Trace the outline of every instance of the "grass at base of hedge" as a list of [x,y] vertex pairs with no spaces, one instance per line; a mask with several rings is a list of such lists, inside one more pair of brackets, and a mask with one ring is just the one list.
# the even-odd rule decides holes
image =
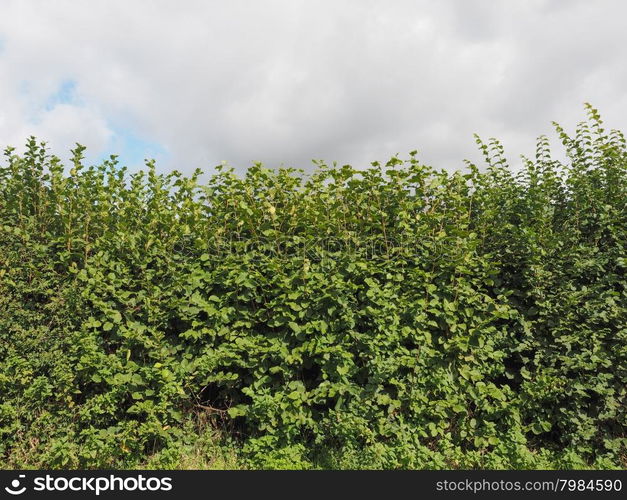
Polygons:
[[[120,470],[129,469],[158,470],[227,470],[262,469],[335,469],[339,470],[390,469],[436,469],[539,470],[563,470],[567,469],[590,470],[627,469],[627,455],[620,457],[619,461],[606,460],[590,463],[576,453],[566,451],[558,453],[541,450],[519,449],[519,456],[510,456],[467,454],[452,449],[447,453],[427,452],[404,462],[388,460],[389,450],[372,448],[347,450],[321,450],[313,457],[304,457],[297,452],[285,450],[263,459],[248,460],[242,450],[242,443],[234,441],[227,431],[217,429],[215,425],[201,424],[197,420],[184,427],[184,438],[175,442],[142,460],[119,461],[99,465]],[[15,446],[9,458],[0,463],[0,469],[30,470],[50,468],[48,451],[56,447],[53,439],[45,447],[38,446],[32,441]],[[80,462],[69,461],[59,468],[72,469],[83,467]],[[63,443],[67,450],[72,448],[72,443]]]

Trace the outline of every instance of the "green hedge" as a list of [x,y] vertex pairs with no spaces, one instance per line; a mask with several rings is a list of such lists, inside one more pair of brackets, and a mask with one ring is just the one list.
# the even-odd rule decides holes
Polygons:
[[88,467],[134,467],[158,455],[157,466],[172,466],[182,445],[195,439],[191,421],[200,418],[223,430],[248,467],[459,468],[625,467],[627,436],[627,147],[619,131],[606,132],[596,111],[588,106],[588,117],[571,137],[555,125],[570,159],[564,163],[551,159],[547,137],[540,137],[535,159],[523,159],[523,169],[510,169],[498,141],[478,142],[488,167],[480,169],[470,163],[466,173],[434,170],[411,156],[362,169],[319,164],[309,176],[295,169],[268,170],[257,163],[242,176],[223,166],[204,183],[200,174],[158,174],[150,161],[145,171],[129,174],[113,157],[99,166],[83,166],[83,146],[77,146],[67,175],[60,161],[32,138],[23,156],[8,148],[0,177],[0,459],[5,466]]

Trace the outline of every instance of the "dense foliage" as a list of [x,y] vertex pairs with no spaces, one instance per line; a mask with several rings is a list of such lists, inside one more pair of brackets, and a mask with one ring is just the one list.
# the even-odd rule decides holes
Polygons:
[[242,178],[224,166],[204,183],[198,170],[189,178],[178,173],[158,174],[150,161],[146,171],[130,174],[113,157],[99,166],[84,167],[82,145],[75,148],[70,172],[32,138],[23,156],[8,148],[0,176],[0,462],[5,466],[88,467],[177,466],[181,451],[212,428],[218,428],[248,467],[454,468],[625,467],[627,437],[627,148],[621,132],[606,132],[596,111],[588,106],[589,117],[571,138],[557,125],[569,161],[552,160],[547,137],[540,137],[535,159],[524,159],[524,169],[512,171],[497,140],[479,143],[488,167],[470,165],[466,173],[441,171],[422,165],[414,154],[363,170],[319,164],[310,176],[294,169],[269,170],[254,164]]

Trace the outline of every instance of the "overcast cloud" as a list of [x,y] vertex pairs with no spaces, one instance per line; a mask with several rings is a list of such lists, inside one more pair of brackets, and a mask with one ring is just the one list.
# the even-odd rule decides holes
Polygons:
[[472,133],[500,138],[514,161],[520,153],[533,154],[537,134],[551,132],[551,119],[572,127],[584,117],[583,102],[589,101],[600,110],[608,126],[627,131],[626,2],[609,0],[441,1],[296,0],[272,1],[14,1],[0,0],[0,146],[19,145],[32,133],[49,142],[53,153],[62,154],[77,141],[88,146],[92,162],[110,153],[119,153],[124,163],[136,167],[145,156],[156,157],[162,169],[210,168],[223,160],[242,170],[253,161],[308,168],[313,158],[361,166],[418,148],[421,160],[439,167],[461,168],[463,158],[478,158]]

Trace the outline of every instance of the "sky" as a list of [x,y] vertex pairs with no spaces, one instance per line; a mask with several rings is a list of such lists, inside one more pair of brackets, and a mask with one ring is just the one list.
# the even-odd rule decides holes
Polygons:
[[537,135],[551,133],[553,119],[571,130],[585,117],[584,101],[598,108],[608,127],[627,131],[626,1],[618,0],[434,0],[430,1],[336,0],[122,1],[0,0],[0,147],[23,145],[30,134],[48,143],[51,152],[65,159],[76,141],[88,147],[87,162],[98,162],[114,153],[132,169],[140,168],[145,158],[156,158],[158,169],[189,172],[198,167],[208,170],[225,161],[241,172],[257,160],[271,167],[284,166],[311,169],[313,159],[360,167],[417,149],[422,162],[451,170],[464,167],[463,159],[480,160],[473,134],[500,138],[513,165],[522,153],[533,157]]

